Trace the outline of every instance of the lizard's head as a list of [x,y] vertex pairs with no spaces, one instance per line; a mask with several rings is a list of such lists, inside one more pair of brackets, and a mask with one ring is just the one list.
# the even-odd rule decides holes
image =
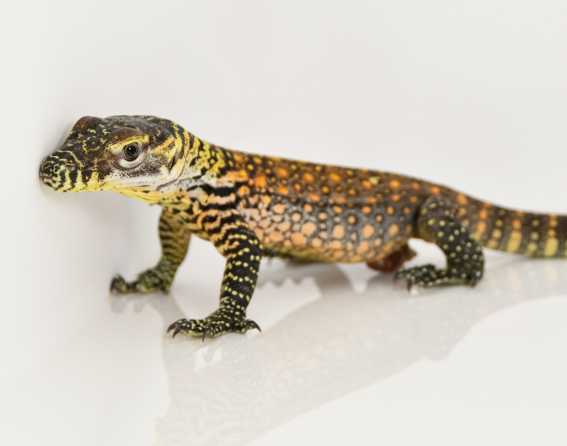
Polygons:
[[183,168],[187,158],[184,153],[189,135],[184,129],[167,120],[149,116],[114,116],[109,118],[83,117],[73,127],[61,147],[45,158],[41,164],[39,174],[41,181],[54,190],[63,192],[74,191],[86,191],[115,190],[120,192],[129,191],[152,191],[178,177]]

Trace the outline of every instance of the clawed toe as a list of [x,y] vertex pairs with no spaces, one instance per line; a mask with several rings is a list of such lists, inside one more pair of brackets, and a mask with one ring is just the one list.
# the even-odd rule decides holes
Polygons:
[[218,320],[213,317],[202,319],[180,319],[171,324],[166,331],[173,339],[179,334],[200,338],[204,340],[207,338],[213,338],[230,332],[245,333],[249,330],[256,330],[261,331],[261,329],[255,321],[249,320]]

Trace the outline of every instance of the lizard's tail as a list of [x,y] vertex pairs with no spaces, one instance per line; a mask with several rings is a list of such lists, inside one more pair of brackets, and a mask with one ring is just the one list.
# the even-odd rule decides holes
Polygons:
[[457,193],[453,197],[459,207],[458,214],[461,221],[470,231],[474,239],[487,248],[505,252],[545,258],[567,258],[567,215],[560,215],[536,213],[514,210],[501,207]]

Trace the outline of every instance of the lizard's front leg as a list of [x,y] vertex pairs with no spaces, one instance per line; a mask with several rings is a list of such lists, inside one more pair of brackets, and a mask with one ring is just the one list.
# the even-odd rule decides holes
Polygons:
[[160,260],[156,266],[143,272],[138,275],[137,279],[131,282],[127,282],[122,276],[118,275],[113,278],[110,287],[111,291],[118,294],[163,292],[167,293],[171,286],[178,268],[186,256],[190,239],[190,233],[183,225],[180,219],[175,216],[171,210],[164,209],[161,214],[159,224],[159,235],[162,253]]
[[246,310],[250,301],[256,285],[262,253],[260,242],[256,236],[239,217],[232,215],[225,218],[220,230],[212,239],[219,251],[226,259],[226,263],[220,296],[220,304],[217,310],[204,319],[180,319],[169,326],[168,331],[174,337],[179,333],[205,338],[210,337],[216,337],[229,332],[244,333],[251,329],[261,329],[255,322],[246,318]]

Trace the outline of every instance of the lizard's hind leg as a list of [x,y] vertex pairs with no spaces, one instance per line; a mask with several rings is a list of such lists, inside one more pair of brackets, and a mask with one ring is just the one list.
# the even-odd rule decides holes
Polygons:
[[480,244],[474,240],[469,232],[456,218],[456,206],[450,202],[440,197],[430,197],[421,207],[417,223],[417,237],[436,244],[445,254],[447,262],[446,268],[440,269],[432,265],[419,266],[399,271],[396,275],[396,279],[405,280],[409,288],[414,286],[429,287],[444,285],[465,285],[474,286],[481,280],[484,270],[484,256]]

